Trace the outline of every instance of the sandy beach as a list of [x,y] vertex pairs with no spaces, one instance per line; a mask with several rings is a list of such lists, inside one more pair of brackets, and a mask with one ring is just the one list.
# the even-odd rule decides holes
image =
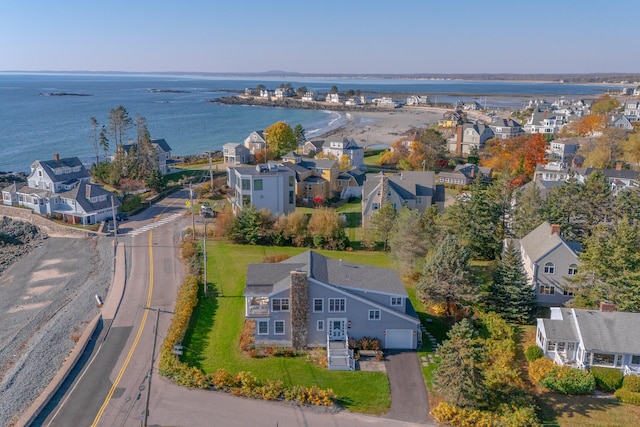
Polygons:
[[[387,112],[346,112],[346,123],[338,128],[325,133],[318,137],[320,139],[335,135],[341,135],[355,140],[357,144],[363,147],[374,147],[389,146],[395,141],[404,136],[412,128],[425,128],[437,123],[447,109],[428,107],[391,110]],[[469,111],[468,115],[483,122],[489,122],[490,118],[480,113]]]

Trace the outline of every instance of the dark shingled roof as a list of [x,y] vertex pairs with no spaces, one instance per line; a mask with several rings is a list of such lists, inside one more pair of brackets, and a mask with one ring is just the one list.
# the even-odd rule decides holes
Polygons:
[[[54,183],[65,182],[72,182],[81,179],[86,179],[90,178],[90,174],[82,164],[78,157],[73,157],[69,158],[65,158],[57,160],[35,161],[39,163],[47,175]],[[76,168],[80,167],[79,171],[59,174],[55,174],[55,169],[66,168]]]
[[248,268],[245,295],[266,295],[289,288],[289,278],[291,271],[299,270],[307,272],[310,278],[326,284],[346,289],[351,288],[407,296],[406,290],[396,271],[389,269],[344,262],[340,260],[333,260],[313,251],[308,251],[276,264],[250,264]]
[[151,143],[158,146],[164,152],[169,152],[172,150],[168,143],[167,143],[165,139],[154,139],[156,140],[152,140]]
[[[59,194],[61,197],[75,200],[82,208],[86,213],[109,208],[112,206],[111,199],[112,194],[99,185],[88,183],[81,183],[73,189]],[[95,202],[91,202],[90,197],[107,196],[105,200]],[[117,207],[121,205],[120,201],[116,198],[114,198],[114,206]]]

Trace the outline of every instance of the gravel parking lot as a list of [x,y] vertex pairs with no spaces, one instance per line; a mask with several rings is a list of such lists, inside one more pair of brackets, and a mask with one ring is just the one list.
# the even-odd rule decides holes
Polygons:
[[0,426],[9,426],[22,414],[52,379],[87,324],[99,311],[96,305],[95,295],[106,296],[111,280],[113,254],[112,241],[106,238],[92,237],[58,237],[47,238],[38,247],[5,270],[0,277],[0,373]]

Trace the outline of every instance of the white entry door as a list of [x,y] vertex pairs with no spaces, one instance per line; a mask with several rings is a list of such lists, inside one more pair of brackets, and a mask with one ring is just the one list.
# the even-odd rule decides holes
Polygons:
[[330,336],[332,340],[341,340],[345,338],[345,323],[346,323],[345,319],[328,319],[329,329]]

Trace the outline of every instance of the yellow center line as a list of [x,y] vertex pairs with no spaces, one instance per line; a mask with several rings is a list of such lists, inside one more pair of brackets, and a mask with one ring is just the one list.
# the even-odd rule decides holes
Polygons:
[[[136,348],[147,320],[149,310],[144,310],[143,317],[134,341],[124,362],[106,398],[96,416],[91,426],[96,427],[100,421],[108,404],[114,393],[125,371]],[[150,267],[149,276],[149,287],[146,307],[150,307],[153,290],[154,277],[153,274],[153,263],[152,240],[152,231],[149,231],[149,263]]]

